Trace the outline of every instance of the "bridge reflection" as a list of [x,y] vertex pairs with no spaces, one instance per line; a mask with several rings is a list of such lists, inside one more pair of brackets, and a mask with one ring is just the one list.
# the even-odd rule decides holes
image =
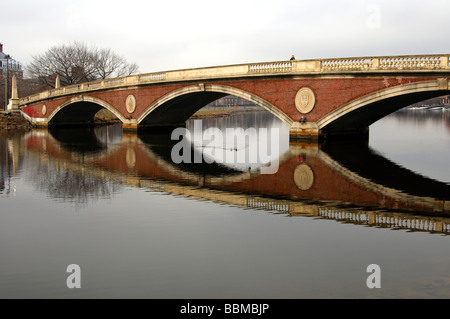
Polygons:
[[[113,127],[73,130],[69,135],[67,130],[31,131],[23,138],[23,144],[28,156],[32,156],[44,165],[53,166],[60,170],[98,179],[102,185],[107,181],[143,188],[149,191],[181,196],[291,216],[302,216],[367,226],[445,234],[450,233],[450,186],[409,171],[372,152],[366,144],[290,144],[289,150],[280,157],[279,169],[276,174],[266,175],[260,174],[259,170],[243,171],[217,164],[194,164],[181,166],[173,163],[168,155],[174,142],[168,136],[154,135],[118,134]],[[71,136],[77,136],[75,144]]]

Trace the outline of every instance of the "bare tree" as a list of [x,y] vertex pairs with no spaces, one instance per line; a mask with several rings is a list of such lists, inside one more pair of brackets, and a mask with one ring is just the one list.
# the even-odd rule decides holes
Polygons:
[[96,77],[102,79],[113,77],[127,76],[132,74],[138,72],[138,67],[136,63],[127,63],[125,59],[113,52],[109,49],[102,49],[96,51],[95,58],[95,63],[94,68]]
[[73,44],[67,45],[61,45],[52,47],[43,54],[32,56],[32,62],[25,68],[31,78],[38,79],[49,86],[53,86],[56,75],[60,76],[61,82],[69,85],[101,79],[131,75],[138,72],[138,68],[137,64],[127,62],[126,59],[113,52],[109,49],[99,49],[95,47],[88,47],[85,43],[75,42]]

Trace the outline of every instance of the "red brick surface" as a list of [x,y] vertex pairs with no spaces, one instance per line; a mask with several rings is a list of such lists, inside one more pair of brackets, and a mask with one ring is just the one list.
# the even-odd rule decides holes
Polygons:
[[[295,95],[301,87],[308,87],[314,91],[316,98],[315,108],[308,115],[308,120],[314,122],[340,107],[356,99],[377,91],[396,86],[415,82],[435,80],[437,78],[423,77],[350,77],[346,78],[316,78],[310,79],[275,78],[217,81],[201,81],[201,83],[207,83],[232,87],[257,96],[263,99],[279,109],[295,121],[299,120],[302,115],[297,111],[295,104]],[[115,107],[125,118],[128,114],[125,107],[125,102],[128,95],[133,94],[136,98],[137,103],[133,118],[138,118],[153,103],[164,96],[179,89],[198,84],[192,82],[185,83],[153,85],[126,89],[118,89],[86,93],[82,95],[99,99]],[[51,115],[53,111],[75,95],[53,99],[28,105],[22,110],[32,117],[47,117]],[[45,103],[47,110],[47,114],[42,116],[41,111]]]

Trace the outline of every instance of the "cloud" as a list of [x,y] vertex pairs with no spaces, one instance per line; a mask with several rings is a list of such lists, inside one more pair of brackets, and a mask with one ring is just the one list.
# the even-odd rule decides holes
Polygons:
[[151,72],[160,70],[288,59],[292,53],[298,58],[314,58],[347,56],[437,53],[448,53],[446,42],[450,35],[446,16],[450,10],[450,2],[443,0],[430,0],[426,2],[415,0],[339,0],[281,0],[277,1],[257,0],[230,0],[226,1],[206,0],[183,1],[179,0],[156,1],[78,0],[43,0],[38,2],[30,0],[17,0],[4,3],[1,11],[18,13],[4,16],[1,21],[2,35],[0,42],[4,43],[5,49],[23,63],[30,62],[32,54],[43,53],[51,46],[75,41],[81,41],[101,47],[111,48],[131,61],[138,63],[142,72]]

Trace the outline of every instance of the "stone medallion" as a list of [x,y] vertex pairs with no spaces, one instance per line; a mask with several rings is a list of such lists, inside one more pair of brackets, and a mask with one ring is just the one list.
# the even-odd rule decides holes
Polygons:
[[295,99],[295,103],[297,110],[301,113],[305,114],[311,112],[315,105],[315,97],[314,93],[311,89],[304,87],[299,90],[296,95]]
[[47,108],[45,104],[44,106],[43,104],[42,109],[41,111],[42,115],[46,115],[47,112]]
[[126,100],[126,108],[128,112],[128,113],[132,114],[135,111],[136,107],[136,100],[134,96],[133,95],[129,95]]
[[294,181],[298,188],[305,191],[311,188],[314,182],[314,174],[311,168],[306,164],[301,164],[295,169],[294,174]]

